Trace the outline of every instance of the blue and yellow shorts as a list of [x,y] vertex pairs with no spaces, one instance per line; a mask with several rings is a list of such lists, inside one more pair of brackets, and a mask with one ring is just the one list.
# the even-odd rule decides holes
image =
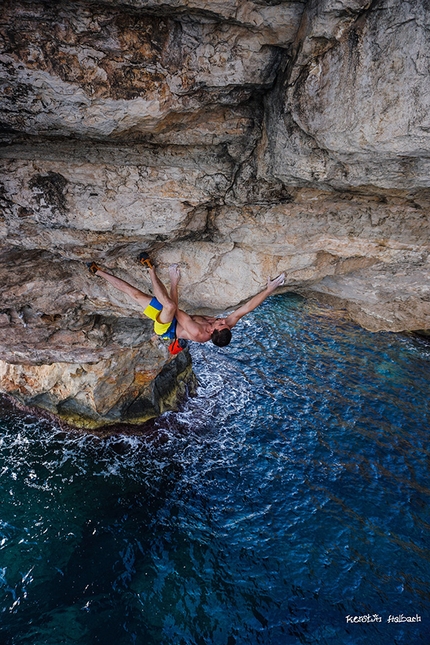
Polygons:
[[156,334],[160,336],[164,339],[172,340],[176,338],[176,329],[177,321],[175,317],[171,322],[166,323],[162,323],[158,322],[158,318],[159,314],[163,307],[161,303],[154,296],[151,301],[148,305],[143,312],[145,315],[154,321],[154,330]]

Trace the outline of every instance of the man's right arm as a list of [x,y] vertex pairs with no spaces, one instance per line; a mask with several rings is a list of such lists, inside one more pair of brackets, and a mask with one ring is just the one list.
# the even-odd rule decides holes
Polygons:
[[257,307],[280,286],[284,284],[285,274],[283,273],[273,280],[268,279],[266,288],[262,291],[254,296],[250,300],[233,312],[226,318],[226,322],[230,329],[235,326],[238,321],[244,316],[252,311]]

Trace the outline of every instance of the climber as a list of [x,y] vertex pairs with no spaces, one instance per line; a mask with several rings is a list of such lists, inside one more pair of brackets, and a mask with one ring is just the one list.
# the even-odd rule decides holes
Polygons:
[[218,318],[207,316],[189,315],[178,307],[178,285],[180,277],[180,271],[177,265],[169,266],[170,286],[170,294],[158,277],[154,267],[147,253],[140,253],[139,262],[148,269],[154,294],[154,298],[144,293],[123,280],[112,275],[103,270],[94,262],[87,263],[89,269],[92,274],[103,278],[110,284],[132,298],[143,307],[143,313],[154,321],[154,332],[164,339],[185,339],[201,343],[205,343],[210,340],[219,347],[223,347],[229,344],[232,336],[231,330],[241,318],[252,311],[274,292],[277,287],[283,285],[285,276],[283,273],[273,280],[268,279],[266,288],[225,318]]

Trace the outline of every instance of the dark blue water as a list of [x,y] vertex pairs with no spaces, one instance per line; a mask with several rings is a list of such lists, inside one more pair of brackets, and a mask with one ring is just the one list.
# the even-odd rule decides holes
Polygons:
[[[296,297],[275,296],[239,324],[231,347],[193,346],[192,354],[200,385],[197,397],[188,401],[180,413],[164,415],[147,435],[100,438],[91,435],[67,434],[49,423],[5,409],[2,414],[0,440],[0,641],[1,645],[113,644],[118,645],[241,645],[248,644],[413,645],[430,643],[429,383],[430,347],[422,341],[395,334],[371,334],[337,317],[333,311],[312,306]],[[421,622],[388,622],[402,615]]]

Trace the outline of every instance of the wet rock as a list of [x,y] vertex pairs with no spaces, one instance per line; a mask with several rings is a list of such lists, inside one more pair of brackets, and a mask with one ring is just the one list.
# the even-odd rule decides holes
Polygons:
[[195,392],[195,379],[191,370],[190,356],[187,348],[175,358],[157,367],[155,359],[148,370],[147,347],[143,346],[124,351],[112,350],[112,358],[90,363],[59,362],[41,365],[13,364],[0,361],[0,376],[3,392],[27,407],[37,407],[55,415],[69,425],[81,428],[94,429],[120,423],[141,424],[168,410],[175,409],[188,393]]

